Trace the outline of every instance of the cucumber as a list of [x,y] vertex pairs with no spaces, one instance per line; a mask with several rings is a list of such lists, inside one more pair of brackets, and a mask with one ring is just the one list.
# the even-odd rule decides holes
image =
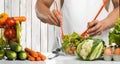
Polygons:
[[16,33],[17,36],[17,40],[19,41],[16,41],[20,44],[21,35],[21,31],[20,22],[18,21],[16,21],[16,29],[17,35]]
[[12,60],[17,58],[17,53],[13,51],[9,50],[6,50],[6,57],[10,60]]
[[3,58],[5,55],[4,49],[0,49],[0,60],[3,59]]
[[15,42],[12,42],[10,45],[11,50],[17,52],[23,51],[22,50],[22,46]]
[[18,58],[21,60],[26,60],[27,58],[27,53],[24,51],[22,51],[18,53]]

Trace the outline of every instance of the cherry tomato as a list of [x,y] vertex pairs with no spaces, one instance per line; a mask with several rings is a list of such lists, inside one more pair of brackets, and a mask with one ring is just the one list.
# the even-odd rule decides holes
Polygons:
[[12,28],[7,28],[6,30],[5,28],[4,35],[5,37],[9,39],[10,39],[14,38],[16,34],[14,29]]
[[6,25],[8,26],[12,26],[16,25],[16,20],[13,18],[8,18],[6,21]]

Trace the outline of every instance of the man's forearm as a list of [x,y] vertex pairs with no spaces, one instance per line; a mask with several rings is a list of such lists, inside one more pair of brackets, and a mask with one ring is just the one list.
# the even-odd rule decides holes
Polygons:
[[36,5],[36,9],[37,17],[43,21],[45,21],[46,18],[47,20],[47,15],[51,14],[50,13],[50,9],[49,8],[51,5],[53,1],[54,0],[48,0],[50,1],[46,0],[37,0]]
[[117,21],[118,18],[120,13],[119,11],[119,7],[115,7],[117,8],[113,8],[115,9],[107,16],[108,17],[103,20],[107,22],[105,23],[109,22],[108,27],[106,28],[110,28],[114,26]]
[[49,8],[42,3],[38,3],[37,1],[36,6],[36,11],[39,12],[38,14],[41,14],[39,13],[44,14],[44,15],[48,14]]

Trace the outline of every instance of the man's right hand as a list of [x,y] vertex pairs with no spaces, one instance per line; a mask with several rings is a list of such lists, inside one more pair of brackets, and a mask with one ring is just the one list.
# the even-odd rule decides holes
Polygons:
[[36,12],[37,16],[42,22],[47,23],[53,25],[60,26],[60,21],[62,21],[62,15],[60,11],[55,11],[57,10],[50,11],[50,7],[54,0],[49,0],[49,3],[48,0],[38,0],[36,3]]
[[62,21],[62,13],[58,11],[54,10],[50,12],[52,13],[49,15],[48,14],[48,18],[49,24],[53,25],[60,26],[60,22]]

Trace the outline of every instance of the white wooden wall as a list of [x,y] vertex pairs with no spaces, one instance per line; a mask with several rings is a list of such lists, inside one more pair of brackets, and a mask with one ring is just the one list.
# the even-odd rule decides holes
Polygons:
[[[41,22],[36,16],[35,9],[35,5],[37,0],[0,0],[0,13],[5,12],[7,13],[11,16],[26,16],[27,19],[26,22],[23,22],[21,28],[22,28],[21,37],[22,35],[21,41],[22,41],[21,43],[23,47],[23,48],[28,47],[34,50],[38,51],[47,52],[51,51],[56,39],[57,33],[58,35],[57,31],[60,29],[54,26],[48,25]],[[54,9],[54,3],[51,8],[52,9]]]

